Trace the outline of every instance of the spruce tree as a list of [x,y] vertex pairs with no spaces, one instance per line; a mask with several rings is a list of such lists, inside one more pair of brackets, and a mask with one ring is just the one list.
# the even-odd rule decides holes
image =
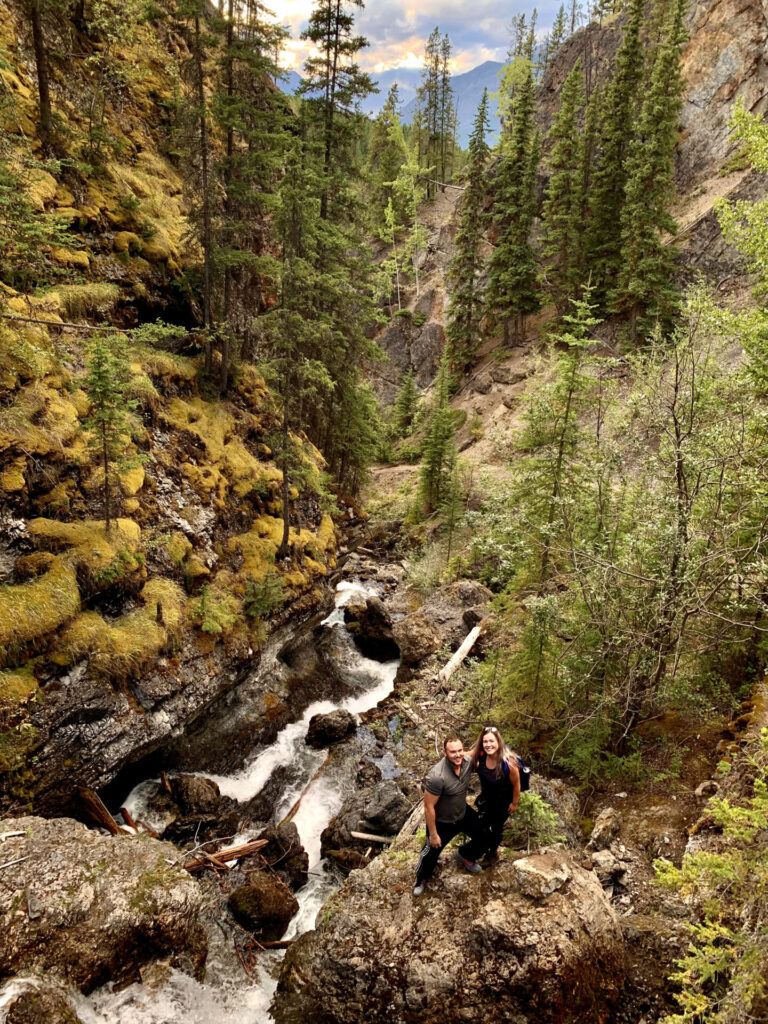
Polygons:
[[582,195],[582,178],[579,158],[580,140],[579,124],[584,99],[582,63],[578,59],[562,88],[560,110],[556,116],[549,134],[551,152],[549,185],[543,207],[544,237],[542,248],[543,271],[544,279],[559,313],[565,312],[578,291],[582,273],[580,247],[584,229]]
[[451,83],[450,69],[451,45],[447,34],[442,37],[440,48],[439,107],[439,179],[442,184],[440,190],[445,191],[444,185],[451,178],[455,144],[455,128],[456,114]]
[[137,404],[126,397],[129,371],[127,361],[117,336],[106,337],[97,333],[88,346],[86,364],[87,372],[83,386],[90,403],[89,414],[83,425],[89,430],[89,446],[99,459],[103,473],[102,493],[106,533],[110,533],[112,517],[111,498],[113,465],[120,461],[130,434],[130,414]]
[[448,346],[443,351],[439,369],[435,384],[435,399],[424,446],[420,474],[420,492],[423,503],[428,512],[437,510],[445,496],[456,459],[453,416],[450,406],[451,382],[451,373]]
[[424,64],[421,83],[417,91],[417,99],[420,110],[420,119],[421,138],[419,149],[421,166],[427,179],[427,199],[433,199],[436,187],[432,178],[439,173],[440,149],[440,96],[441,74],[441,49],[442,43],[439,28],[435,27],[425,45]]
[[534,83],[530,66],[519,93],[511,137],[506,147],[502,147],[502,154],[496,181],[496,197],[491,215],[499,238],[490,262],[488,296],[488,307],[496,319],[502,323],[504,344],[509,345],[513,337],[518,342],[523,341],[526,316],[540,307],[536,286],[536,261],[529,237],[535,212],[534,189],[540,149],[539,137],[534,124]]
[[619,271],[621,246],[619,229],[627,176],[626,160],[638,108],[643,69],[643,52],[640,36],[645,0],[630,0],[629,16],[615,60],[615,73],[605,93],[600,130],[601,159],[591,187],[590,225],[587,243],[589,265],[599,298],[603,298],[614,285]]
[[484,91],[476,116],[469,145],[469,161],[465,188],[462,199],[460,224],[455,241],[455,252],[449,272],[449,281],[451,288],[446,329],[446,335],[450,344],[450,358],[452,373],[456,376],[464,372],[472,363],[476,354],[480,331],[480,323],[483,313],[483,294],[477,279],[480,266],[479,246],[485,226],[486,170],[489,151],[485,138],[488,129],[487,90]]
[[621,261],[616,290],[613,296],[613,308],[629,317],[631,337],[634,341],[640,332],[646,332],[658,318],[669,318],[675,306],[675,292],[673,272],[674,249],[661,240],[665,234],[676,235],[677,227],[668,210],[674,193],[674,155],[679,135],[679,120],[682,107],[684,87],[680,64],[680,57],[685,38],[683,23],[685,0],[677,0],[667,34],[656,59],[649,90],[642,107],[636,138],[632,141],[627,162],[627,178],[621,222]]
[[394,405],[392,425],[398,438],[404,437],[410,432],[419,404],[419,396],[416,386],[413,367],[409,366],[408,372],[404,376]]

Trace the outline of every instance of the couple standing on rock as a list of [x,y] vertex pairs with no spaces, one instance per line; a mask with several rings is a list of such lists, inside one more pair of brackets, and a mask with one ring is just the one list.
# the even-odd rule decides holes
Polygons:
[[[464,833],[469,840],[456,851],[456,857],[470,873],[479,873],[483,867],[477,862],[482,856],[488,862],[496,853],[508,815],[516,811],[520,795],[520,775],[516,756],[505,743],[496,727],[486,725],[469,753],[465,754],[462,740],[456,736],[448,736],[444,742],[444,758],[430,770],[425,781],[424,803],[427,837],[418,861],[413,896],[421,896],[433,873],[443,847],[459,833]],[[480,776],[481,790],[477,803],[478,811],[467,805],[466,798],[473,771]]]

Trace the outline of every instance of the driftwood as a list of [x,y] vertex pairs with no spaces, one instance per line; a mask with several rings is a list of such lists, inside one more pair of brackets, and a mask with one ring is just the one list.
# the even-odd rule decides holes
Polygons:
[[404,844],[404,842],[413,836],[424,822],[424,806],[421,799],[414,807],[397,835],[391,845],[390,849],[393,850]]
[[372,834],[354,831],[350,831],[350,834],[353,838],[376,843],[387,844],[393,843],[396,837],[388,837]]
[[77,792],[85,811],[96,824],[105,829],[112,835],[131,835],[129,831],[119,826],[98,795],[94,790],[86,787],[80,787]]
[[257,852],[267,845],[267,840],[259,839],[245,844],[216,851],[215,854],[207,854],[200,850],[201,857],[185,865],[186,870],[193,872],[198,871],[210,866],[214,866],[221,870],[228,870],[227,861],[236,860]]
[[309,781],[296,801],[287,814],[279,824],[282,825],[291,821],[297,812],[300,806],[302,800],[313,783],[324,771],[329,764],[331,755],[329,750],[323,763],[313,777]]
[[4,842],[6,839],[14,837],[24,836],[27,833],[23,830],[19,830],[17,831],[13,831],[2,833],[0,833],[0,841]]
[[138,826],[128,810],[123,806],[120,807],[120,812],[127,826],[133,829],[137,832],[139,831]]
[[0,870],[14,865],[22,862],[28,859],[32,855],[28,855],[0,864]]
[[484,620],[472,629],[461,645],[448,662],[437,674],[433,681],[439,683],[443,688],[447,684],[449,680],[465,659],[471,650],[480,635],[484,625]]

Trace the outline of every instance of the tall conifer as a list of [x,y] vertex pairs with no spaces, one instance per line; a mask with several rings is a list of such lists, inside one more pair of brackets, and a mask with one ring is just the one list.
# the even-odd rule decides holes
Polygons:
[[581,192],[582,182],[579,161],[580,135],[579,124],[584,98],[582,63],[578,59],[562,88],[560,109],[553,123],[549,136],[551,149],[549,185],[543,208],[544,238],[542,252],[546,285],[550,289],[558,312],[562,313],[570,308],[570,299],[576,297],[581,280],[580,241],[584,229]]
[[626,159],[638,108],[643,69],[643,53],[640,36],[645,0],[630,0],[629,16],[615,60],[615,72],[605,94],[600,131],[601,157],[599,166],[594,176],[590,202],[591,220],[587,243],[589,264],[597,295],[604,296],[614,285],[619,268],[621,242],[618,227],[620,223],[626,182]]
[[513,336],[518,342],[523,340],[525,317],[540,308],[536,287],[536,263],[530,240],[530,232],[535,213],[534,188],[540,150],[540,142],[534,123],[534,85],[532,71],[529,63],[527,74],[518,94],[511,138],[503,151],[496,182],[496,198],[491,216],[499,238],[490,263],[488,298],[489,309],[503,327],[504,344],[509,345]]
[[425,442],[420,473],[420,489],[425,506],[430,511],[436,511],[444,500],[450,481],[450,477],[456,462],[456,451],[454,439],[454,422],[450,405],[451,383],[450,357],[447,345],[443,351],[439,369],[435,384],[435,402],[431,416]]
[[674,249],[662,242],[664,234],[675,234],[678,227],[668,211],[674,191],[674,154],[678,139],[684,87],[679,58],[685,38],[683,23],[685,0],[676,0],[670,24],[654,65],[650,87],[642,108],[636,137],[632,141],[627,162],[627,180],[621,222],[621,259],[616,291],[613,297],[613,308],[628,314],[633,341],[643,328],[642,319],[654,320],[671,314],[674,307],[675,295],[673,272]]
[[448,275],[451,289],[446,332],[450,345],[450,361],[453,375],[461,374],[473,361],[477,348],[483,311],[483,296],[477,277],[479,269],[479,246],[485,226],[484,203],[486,195],[486,168],[489,150],[485,137],[488,130],[487,91],[485,89],[476,116],[469,145],[469,164],[461,208],[460,225],[455,242],[455,252]]

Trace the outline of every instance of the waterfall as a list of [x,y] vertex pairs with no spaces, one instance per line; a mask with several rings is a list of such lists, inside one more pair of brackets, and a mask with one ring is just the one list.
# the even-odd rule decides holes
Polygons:
[[[343,881],[334,870],[327,870],[320,857],[320,834],[342,805],[346,780],[333,768],[315,777],[327,754],[308,747],[304,741],[311,716],[341,707],[356,715],[373,707],[392,691],[399,662],[378,663],[359,655],[350,638],[344,665],[345,678],[357,677],[360,691],[336,704],[320,699],[307,708],[301,719],[285,726],[271,745],[253,752],[241,770],[229,776],[206,775],[218,783],[221,793],[244,803],[259,794],[277,768],[285,769],[285,784],[276,806],[274,820],[282,820],[303,792],[301,803],[293,819],[309,858],[309,881],[296,895],[300,907],[290,924],[286,938],[294,938],[313,927],[319,909]],[[205,982],[201,984],[182,972],[157,965],[146,971],[147,979],[116,992],[108,985],[86,997],[77,994],[73,1001],[84,1024],[211,1024],[264,1024],[271,1019],[269,1010],[283,953],[269,950],[261,954],[253,977],[247,977],[233,951],[231,938],[216,928],[209,930],[210,947]],[[162,830],[167,822],[152,819],[147,803],[159,784],[157,780],[145,780],[134,789],[124,803],[131,814]],[[335,609],[322,623],[329,629],[338,628],[344,621],[343,607],[353,598],[366,598],[373,592],[357,583],[344,582],[337,589]]]

